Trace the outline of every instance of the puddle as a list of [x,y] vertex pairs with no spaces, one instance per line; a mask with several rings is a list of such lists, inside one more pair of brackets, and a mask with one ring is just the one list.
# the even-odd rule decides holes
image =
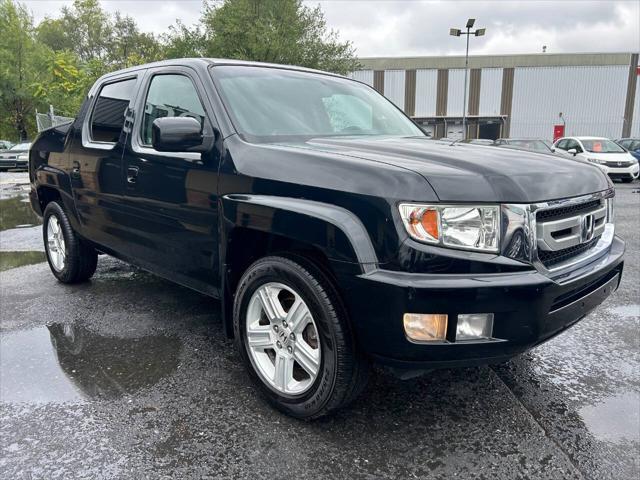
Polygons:
[[8,251],[10,252],[0,251],[0,271],[3,271],[22,266],[45,262],[46,260],[44,252],[32,251]]
[[44,251],[41,222],[32,210],[27,196],[23,195],[13,197],[0,200],[0,253],[0,271],[20,266],[44,261],[44,257],[40,252]]
[[627,305],[610,308],[609,307],[608,311],[615,315],[625,317],[630,317],[635,318],[640,317],[640,305],[633,304],[631,305]]
[[33,211],[27,197],[22,195],[14,197],[0,200],[0,230],[6,230],[18,227],[22,228],[40,225],[41,221]]
[[591,433],[598,439],[615,443],[636,442],[640,441],[640,394],[636,392],[629,392],[613,397],[609,397],[596,405],[584,407],[580,410],[580,414]]
[[42,233],[42,225],[35,226],[9,229],[9,230],[0,231],[0,251],[10,252],[11,251],[44,251],[44,243]]
[[83,327],[66,324],[52,324],[47,326],[7,334],[0,337],[0,401],[37,403],[58,402],[82,402],[94,399],[109,399],[132,393],[142,388],[151,386],[177,370],[181,343],[177,338],[162,336],[147,336],[139,338],[121,338],[99,335]]

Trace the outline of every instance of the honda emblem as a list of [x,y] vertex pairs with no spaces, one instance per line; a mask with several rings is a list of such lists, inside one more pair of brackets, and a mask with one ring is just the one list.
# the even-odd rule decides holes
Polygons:
[[583,216],[582,220],[581,231],[582,242],[586,242],[591,241],[594,235],[595,219],[593,214],[590,214]]

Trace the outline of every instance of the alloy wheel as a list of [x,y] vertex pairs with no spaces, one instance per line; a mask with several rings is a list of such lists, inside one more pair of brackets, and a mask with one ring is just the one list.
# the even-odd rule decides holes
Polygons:
[[259,287],[253,294],[248,304],[246,320],[246,347],[254,367],[263,381],[279,392],[289,395],[298,395],[307,391],[313,384],[319,374],[321,362],[321,352],[318,331],[311,312],[301,296],[290,287],[280,283],[268,283]]
[[58,219],[55,215],[51,215],[48,220],[47,225],[47,249],[49,258],[54,269],[59,272],[63,270],[65,266],[66,254],[66,249],[64,237],[60,223]]

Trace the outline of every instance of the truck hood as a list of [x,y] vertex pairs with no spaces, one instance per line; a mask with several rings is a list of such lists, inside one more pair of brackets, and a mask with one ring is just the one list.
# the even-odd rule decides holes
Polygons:
[[[608,178],[600,169],[583,161],[538,153],[471,144],[438,142],[425,137],[323,137],[297,143],[287,143],[286,147],[310,149],[388,164],[413,171],[424,177],[434,190],[441,202],[469,202],[532,203],[584,195],[608,189],[610,185]],[[409,198],[405,200],[421,200]]]

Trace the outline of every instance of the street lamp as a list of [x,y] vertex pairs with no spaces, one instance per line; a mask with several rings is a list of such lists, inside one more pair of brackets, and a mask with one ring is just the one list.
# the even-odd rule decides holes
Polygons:
[[477,37],[485,35],[486,30],[485,28],[481,28],[471,31],[475,23],[475,19],[468,19],[465,27],[467,32],[465,32],[460,29],[450,28],[449,35],[459,37],[462,35],[466,35],[466,44],[465,67],[464,93],[463,116],[462,122],[463,124],[463,135],[465,139],[467,136],[466,120],[467,104],[467,92],[468,70],[469,42],[469,38],[472,34]]

